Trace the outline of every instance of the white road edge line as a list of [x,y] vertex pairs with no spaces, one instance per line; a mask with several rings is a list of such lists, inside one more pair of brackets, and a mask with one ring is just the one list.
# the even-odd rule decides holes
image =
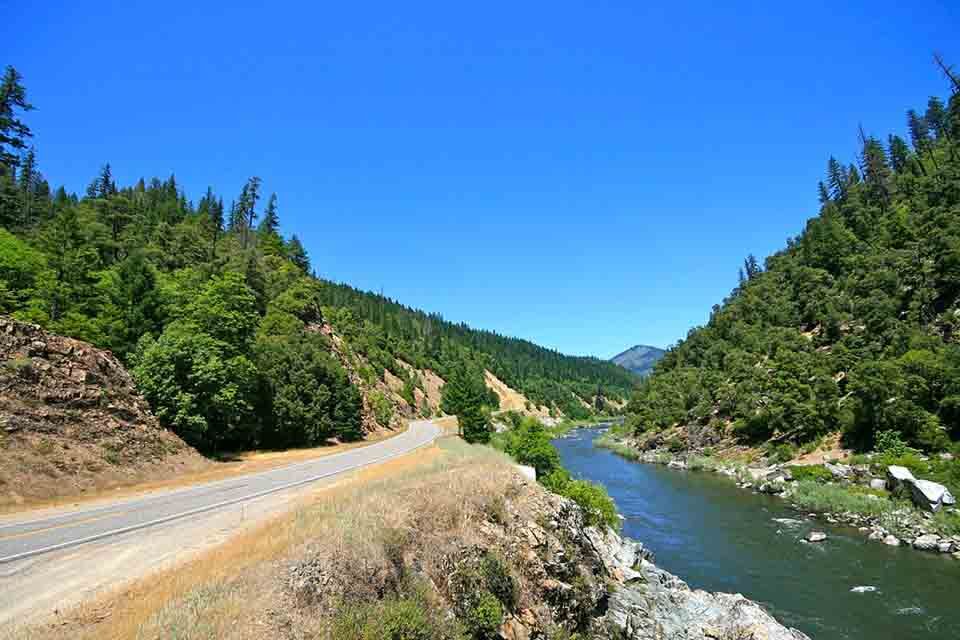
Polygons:
[[147,522],[111,530],[90,536],[0,558],[0,564],[6,564],[48,553],[143,529],[186,517],[228,506],[320,480],[321,479],[410,453],[433,442],[442,432],[439,428],[431,424],[437,430],[429,439],[408,449],[403,450],[365,462],[290,483],[255,493],[159,518]]

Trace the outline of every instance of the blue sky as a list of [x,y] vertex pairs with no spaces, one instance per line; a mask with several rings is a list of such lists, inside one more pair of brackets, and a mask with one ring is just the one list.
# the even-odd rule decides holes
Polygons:
[[934,49],[960,64],[960,3],[950,2],[533,2],[431,3],[153,3],[1,2],[0,63],[16,65],[38,110],[29,115],[42,169],[50,181],[80,192],[107,160],[121,182],[174,172],[194,200],[211,184],[229,202],[249,175],[261,175],[266,190],[278,192],[283,231],[300,234],[320,275],[376,291],[458,321],[530,339],[565,352],[609,357],[636,342],[665,346],[686,335],[735,284],[738,266],[747,254],[765,255],[781,247],[816,211],[816,186],[830,154],[853,161],[858,123],[877,135],[903,131],[906,108],[923,107],[929,94],[945,95],[947,86],[930,61]]

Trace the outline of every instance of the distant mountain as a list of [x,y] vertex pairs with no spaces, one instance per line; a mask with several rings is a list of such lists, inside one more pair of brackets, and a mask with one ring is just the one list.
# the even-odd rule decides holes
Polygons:
[[644,376],[650,373],[655,363],[665,354],[664,350],[656,347],[644,345],[637,345],[611,358],[611,362],[629,370],[638,375]]

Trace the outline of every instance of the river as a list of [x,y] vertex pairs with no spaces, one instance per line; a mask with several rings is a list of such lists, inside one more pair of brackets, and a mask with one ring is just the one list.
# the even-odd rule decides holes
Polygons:
[[[960,638],[960,560],[871,542],[858,531],[810,520],[788,508],[783,500],[738,489],[730,479],[712,473],[676,471],[663,466],[632,462],[592,444],[603,429],[585,427],[554,441],[565,467],[574,475],[605,485],[624,518],[623,532],[653,550],[657,565],[683,578],[693,588],[740,593],[765,605],[780,621],[803,631],[816,640],[943,640]],[[800,540],[812,528],[829,534],[827,542],[809,544]],[[872,587],[876,590],[851,591],[856,587]]]

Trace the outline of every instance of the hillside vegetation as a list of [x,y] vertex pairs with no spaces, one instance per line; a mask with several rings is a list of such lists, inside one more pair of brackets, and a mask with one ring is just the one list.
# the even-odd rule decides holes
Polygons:
[[953,91],[947,102],[931,97],[924,109],[907,111],[909,142],[895,133],[882,140],[861,130],[857,162],[849,165],[830,157],[825,180],[819,184],[821,210],[785,248],[760,263],[751,256],[746,260],[739,284],[722,304],[715,306],[707,324],[694,329],[665,355],[628,405],[628,429],[649,437],[679,424],[687,441],[675,443],[678,447],[706,446],[728,436],[747,442],[804,443],[840,429],[846,445],[871,450],[880,433],[924,450],[941,451],[960,438],[960,211],[960,83],[947,67],[942,66]]
[[[107,163],[81,196],[51,187],[39,170],[30,128],[23,119],[32,108],[18,72],[8,66],[0,85],[0,312],[112,351],[128,368],[161,423],[204,452],[261,446],[286,447],[361,437],[367,429],[395,422],[398,405],[412,414],[429,415],[437,410],[436,395],[442,379],[466,375],[482,387],[485,368],[533,402],[574,418],[627,395],[633,383],[628,373],[609,363],[590,358],[571,358],[525,341],[471,328],[314,275],[305,248],[296,235],[281,236],[277,194],[267,196],[259,177],[251,177],[235,197],[226,199],[209,188],[196,202],[189,200],[174,175],[118,186]],[[482,403],[497,407],[496,395],[480,394]],[[473,409],[480,428],[486,425],[483,411]]]

